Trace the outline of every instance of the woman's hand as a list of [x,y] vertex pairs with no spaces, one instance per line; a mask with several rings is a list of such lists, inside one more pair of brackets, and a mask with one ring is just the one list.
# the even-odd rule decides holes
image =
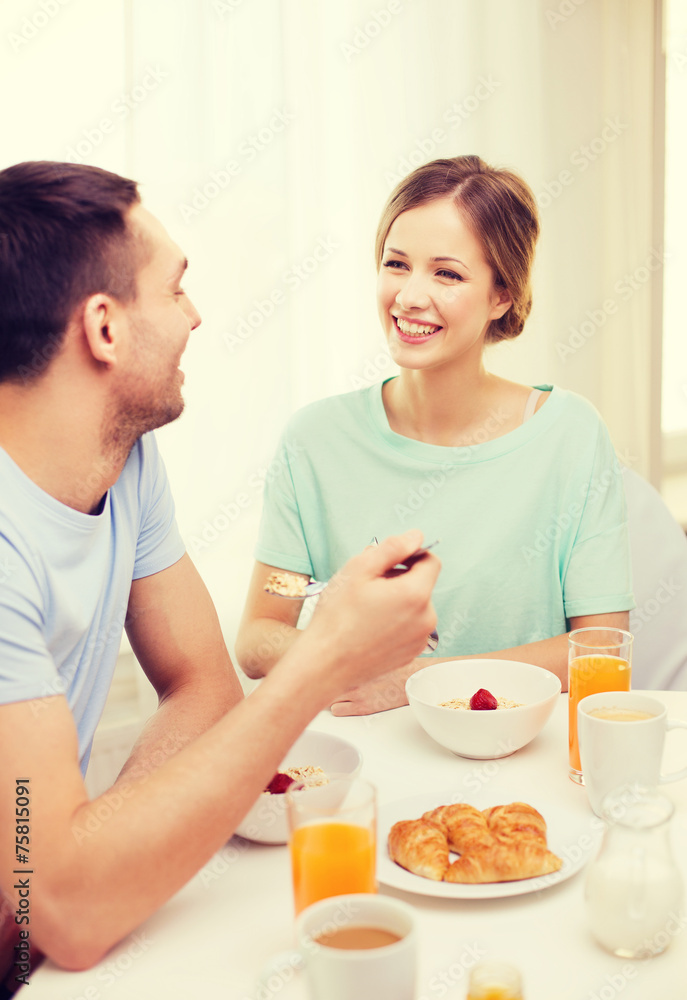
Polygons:
[[368,715],[407,705],[408,701],[405,691],[405,683],[410,675],[427,664],[420,659],[414,659],[410,664],[395,669],[348,691],[331,704],[331,711],[334,716]]

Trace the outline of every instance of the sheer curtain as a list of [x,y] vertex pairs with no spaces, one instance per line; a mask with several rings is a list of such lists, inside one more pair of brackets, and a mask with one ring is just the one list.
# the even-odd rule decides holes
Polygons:
[[3,161],[74,156],[140,179],[146,205],[159,216],[191,260],[186,287],[204,317],[185,354],[187,412],[158,434],[176,497],[181,532],[214,596],[228,640],[233,640],[249,574],[265,476],[281,428],[293,409],[313,399],[379,381],[393,372],[375,317],[373,242],[378,214],[394,183],[421,161],[468,152],[521,172],[539,196],[543,230],[536,271],[534,312],[520,340],[490,349],[491,368],[526,383],[553,382],[585,394],[600,408],[622,457],[643,474],[650,469],[652,430],[651,290],[664,264],[652,227],[652,107],[655,27],[653,5],[643,0],[599,0],[589,3],[440,0],[349,0],[345,5],[324,0],[102,0],[97,5],[74,1],[43,22],[37,0],[4,0],[0,28],[6,39]]

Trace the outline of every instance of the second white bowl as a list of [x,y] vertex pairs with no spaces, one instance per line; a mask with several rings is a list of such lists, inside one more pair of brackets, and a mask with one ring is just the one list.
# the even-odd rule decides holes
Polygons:
[[[411,675],[406,684],[406,691],[412,710],[423,729],[437,742],[459,756],[477,759],[493,759],[507,756],[524,746],[536,737],[550,716],[561,689],[561,682],[553,673],[535,665],[515,661],[496,659],[462,659],[429,666]],[[481,688],[485,688],[497,698],[504,698],[521,704],[518,708],[477,711],[443,707],[440,703],[455,699],[469,699]]]
[[[360,771],[362,764],[361,754],[353,744],[337,736],[307,729],[291,747],[277,769],[281,771],[288,767],[312,765],[322,768],[327,776],[340,775],[355,777]],[[286,798],[284,794],[272,794],[263,792],[234,832],[247,839],[263,844],[285,844],[288,840],[288,821],[286,809]]]

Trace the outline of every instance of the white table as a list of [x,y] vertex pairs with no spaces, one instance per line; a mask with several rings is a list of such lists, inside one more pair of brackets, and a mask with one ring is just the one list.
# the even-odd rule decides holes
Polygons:
[[[47,961],[33,975],[30,986],[21,990],[21,1000],[190,1000],[291,1000],[305,995],[297,979],[277,991],[259,993],[255,978],[270,956],[293,945],[293,917],[288,848],[253,845],[234,837],[199,874],[94,969],[80,973],[63,972]],[[417,908],[420,937],[418,999],[465,1000],[468,966],[476,955],[502,958],[521,968],[527,1000],[684,1000],[687,996],[687,922],[666,953],[649,961],[635,962],[615,958],[596,945],[587,929],[583,901],[584,871],[560,884],[528,895],[492,900],[451,900],[408,894],[380,886],[380,891],[408,900]],[[490,763],[458,758],[436,745],[417,725],[409,707],[366,718],[336,719],[322,712],[312,727],[336,733],[356,744],[364,754],[363,774],[377,784],[381,804],[423,792],[465,788],[465,782],[512,788],[512,800],[541,795],[591,817],[585,791],[567,778],[567,696],[562,695],[548,724],[533,743],[510,757]],[[672,834],[674,853],[687,884],[687,781],[663,786],[676,805]],[[685,733],[669,733],[664,765],[675,770],[687,756]],[[687,692],[646,692],[662,699],[672,717],[687,720]]]

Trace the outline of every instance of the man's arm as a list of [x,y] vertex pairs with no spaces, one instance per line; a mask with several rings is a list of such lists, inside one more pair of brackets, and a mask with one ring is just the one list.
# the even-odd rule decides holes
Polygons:
[[119,780],[147,773],[212,725],[243,698],[242,690],[230,659],[212,600],[190,557],[186,554],[177,563],[161,572],[133,582],[129,600],[126,628],[134,653],[156,691],[160,706],[147,723],[121,773]]
[[287,600],[267,593],[264,588],[268,578],[274,572],[283,572],[278,568],[256,561],[236,641],[235,650],[238,663],[249,678],[260,678],[267,674],[298,638],[297,624],[303,602],[298,600]]
[[404,575],[387,580],[382,573],[417,549],[423,539],[415,530],[360,554],[337,575],[337,585],[322,597],[310,626],[255,692],[153,771],[119,780],[115,788],[89,802],[78,766],[77,740],[71,714],[62,695],[0,706],[0,884],[12,907],[20,906],[15,841],[15,782],[21,778],[30,788],[31,917],[31,941],[61,966],[86,969],[180,888],[221,846],[254,801],[303,727],[342,690],[347,690],[379,672],[396,668],[416,657],[437,620],[429,598],[440,567],[435,557],[428,555]]
[[[404,687],[409,676],[429,665],[459,659],[491,658],[496,659],[509,659],[534,664],[549,670],[560,678],[563,691],[567,691],[568,632],[557,636],[504,650],[444,658],[427,657],[417,658],[405,666],[366,682],[335,700],[331,707],[332,714],[336,716],[365,715],[387,710],[409,704]],[[609,627],[627,630],[629,625],[629,612],[614,613],[580,616],[570,619],[571,630],[587,627]]]

